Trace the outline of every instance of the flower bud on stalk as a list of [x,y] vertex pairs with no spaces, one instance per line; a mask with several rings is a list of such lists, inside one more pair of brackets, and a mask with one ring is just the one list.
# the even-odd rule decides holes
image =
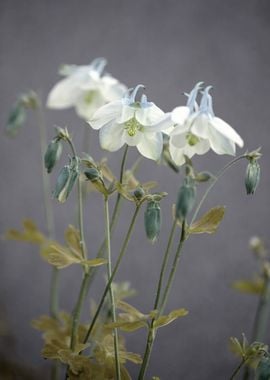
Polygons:
[[95,168],[94,167],[92,168],[87,169],[84,173],[88,180],[92,181],[90,182],[95,182],[101,179],[101,175],[99,171]]
[[245,183],[247,194],[254,194],[255,191],[259,183],[260,179],[260,166],[257,161],[256,159],[251,159],[248,164],[246,172]]
[[184,220],[188,214],[192,209],[195,203],[196,199],[196,188],[194,180],[190,177],[189,176],[185,178],[184,183],[180,188],[178,195],[176,206],[176,218],[180,220]]
[[74,159],[72,160],[76,160],[75,165],[72,161],[70,165],[68,165],[64,166],[60,172],[59,177],[58,175],[57,181],[53,195],[59,202],[64,203],[67,199],[79,175],[78,164],[77,166],[77,161],[78,160]]
[[155,242],[160,233],[161,223],[160,203],[157,201],[149,200],[151,201],[148,201],[144,216],[144,220],[145,230],[147,237],[147,238],[153,242]]
[[50,173],[53,169],[55,165],[59,159],[61,155],[62,151],[62,145],[58,138],[54,139],[53,139],[48,146],[44,157],[44,163],[48,173]]
[[139,187],[135,189],[133,195],[135,196],[136,200],[140,201],[145,195],[145,191],[144,190],[142,187]]

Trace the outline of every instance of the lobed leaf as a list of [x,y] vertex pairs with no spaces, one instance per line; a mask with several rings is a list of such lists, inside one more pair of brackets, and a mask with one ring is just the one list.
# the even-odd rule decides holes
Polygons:
[[225,207],[223,206],[218,206],[216,207],[211,209],[206,213],[198,220],[193,223],[192,224],[189,228],[189,233],[192,234],[210,233],[209,234],[215,233],[218,227],[224,216],[225,212]]
[[178,318],[186,316],[188,313],[188,311],[186,309],[182,308],[180,309],[174,310],[167,315],[163,316],[161,316],[156,320],[154,322],[154,326],[155,328],[159,328],[165,326],[169,324]]
[[234,289],[243,293],[253,294],[257,295],[261,295],[264,293],[265,285],[264,287],[264,282],[262,278],[257,278],[259,279],[251,280],[243,280],[235,281],[232,285]]
[[23,227],[22,231],[19,231],[15,229],[9,229],[5,235],[5,239],[23,241],[35,244],[43,244],[46,239],[44,235],[39,231],[36,225],[33,221],[29,219],[25,219],[22,223]]

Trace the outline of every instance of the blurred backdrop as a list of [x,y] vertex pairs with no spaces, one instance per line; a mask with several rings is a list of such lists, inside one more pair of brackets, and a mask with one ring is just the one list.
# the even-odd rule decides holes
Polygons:
[[[188,380],[227,379],[238,362],[228,350],[229,336],[250,335],[257,298],[236,293],[230,286],[234,280],[250,276],[256,269],[256,263],[248,248],[249,237],[259,235],[269,242],[269,160],[270,20],[270,3],[266,0],[147,0],[143,1],[117,0],[73,0],[57,1],[27,0],[0,0],[0,114],[1,136],[0,141],[1,185],[1,234],[10,227],[20,228],[20,221],[26,217],[34,219],[41,229],[45,229],[39,149],[39,133],[34,116],[30,115],[26,125],[15,140],[6,137],[4,131],[9,109],[19,93],[32,89],[41,93],[44,100],[58,78],[58,68],[61,63],[88,64],[93,58],[103,56],[109,60],[107,70],[129,87],[143,82],[149,98],[166,111],[186,102],[182,92],[189,91],[198,80],[212,85],[215,113],[231,124],[245,140],[244,151],[262,146],[262,179],[255,196],[246,196],[244,185],[245,162],[241,162],[220,181],[204,206],[204,210],[217,205],[227,205],[226,214],[216,236],[195,236],[187,242],[168,305],[168,310],[184,306],[191,312],[188,316],[161,330],[157,338],[149,369],[149,376],[159,376],[163,379],[183,379]],[[2,240],[0,260],[0,303],[1,313],[14,337],[1,343],[1,355],[45,371],[47,364],[40,356],[42,344],[40,333],[31,328],[30,320],[48,311],[49,287],[51,268],[41,260],[36,248],[26,244]],[[144,236],[142,214],[130,244],[129,256],[123,261],[117,281],[129,280],[138,293],[130,302],[141,310],[147,312],[152,308],[152,298],[171,221],[171,204],[174,200],[182,178],[164,166],[158,166],[146,159],[138,173],[140,180],[159,180],[159,191],[167,191],[169,195],[163,203],[163,225],[160,238],[155,245],[149,244]],[[90,254],[94,254],[102,239],[103,221],[96,217],[102,206],[101,197],[95,193],[86,201],[86,235]],[[69,126],[79,150],[83,137],[84,122],[71,109],[63,111],[46,110],[46,118],[49,139],[54,136],[53,125]],[[62,269],[60,302],[63,309],[71,310],[77,296],[81,277],[80,268]],[[64,205],[54,204],[58,238],[62,242],[64,229],[74,220],[73,195]],[[197,168],[216,172],[231,158],[210,154],[193,160]],[[106,153],[112,168],[119,167],[122,151],[112,155],[100,150],[96,132],[90,134],[90,154],[99,160]],[[114,258],[131,214],[131,205],[125,205],[122,210],[122,218],[115,232],[113,243]],[[143,353],[145,332],[127,336],[127,346],[130,351]],[[97,298],[105,283],[103,278],[96,281],[89,298]],[[136,151],[132,149],[127,161],[129,167],[136,157]],[[137,367],[130,367],[131,374],[136,379]]]

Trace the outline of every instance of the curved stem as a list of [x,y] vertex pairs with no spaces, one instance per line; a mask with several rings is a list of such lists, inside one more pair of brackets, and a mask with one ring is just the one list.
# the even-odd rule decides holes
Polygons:
[[161,305],[158,309],[157,315],[152,319],[148,334],[145,352],[144,354],[143,361],[138,378],[138,380],[143,380],[148,366],[152,350],[156,334],[154,323],[157,318],[162,314],[163,310],[166,305],[167,300],[172,284],[178,264],[180,257],[180,252],[181,254],[183,244],[186,238],[185,226],[185,222],[183,220],[180,240],[177,248],[175,256],[169,276],[167,284],[164,293],[161,303]]
[[[105,197],[105,223],[106,227],[105,229],[106,234],[107,256],[107,272],[108,280],[111,278],[112,274],[112,267],[111,250],[110,227],[109,207],[108,202],[108,197]],[[113,331],[114,348],[115,358],[116,376],[117,380],[121,379],[120,363],[119,358],[118,331],[116,327]],[[110,297],[111,303],[111,308],[112,322],[116,322],[116,309],[113,289],[111,284],[110,283],[109,290]]]
[[191,221],[190,224],[192,224],[196,218],[202,206],[210,191],[226,171],[238,161],[244,158],[246,158],[246,154],[244,154],[234,159],[224,166],[217,174],[212,180],[211,184],[209,186],[205,192],[195,211]]
[[238,366],[236,368],[232,374],[230,378],[230,380],[236,379],[235,378],[236,376],[239,372],[243,365],[244,365],[245,361],[243,358],[242,360]]
[[131,235],[132,231],[134,227],[137,216],[140,208],[140,204],[138,205],[137,205],[130,224],[128,231],[122,246],[117,260],[111,276],[108,281],[103,293],[95,314],[90,325],[87,333],[85,337],[84,342],[85,343],[88,341],[94,327],[99,314],[101,310],[112,282],[115,276],[120,265],[122,259],[125,254]]

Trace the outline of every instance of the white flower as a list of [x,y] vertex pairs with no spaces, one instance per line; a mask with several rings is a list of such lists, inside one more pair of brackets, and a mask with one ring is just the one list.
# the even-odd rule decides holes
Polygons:
[[112,102],[102,107],[95,112],[89,123],[94,129],[100,129],[99,135],[101,147],[109,151],[116,151],[126,144],[130,146],[136,146],[139,152],[144,156],[150,159],[156,160],[161,156],[163,145],[162,131],[167,127],[162,126],[162,128],[155,126],[164,116],[164,112],[153,103],[147,101],[146,95],[142,95],[141,101],[136,101],[135,98],[138,90],[143,85],[139,85],[134,89],[129,90],[126,96],[120,100]]
[[61,74],[67,76],[59,82],[53,87],[48,96],[47,105],[49,108],[62,109],[72,107],[74,106],[79,116],[87,120],[89,120],[97,109],[107,103],[121,98],[126,91],[128,89],[116,79],[108,74],[103,74],[106,63],[105,58],[97,58],[89,65],[85,66],[65,65],[60,72]]
[[210,149],[219,154],[226,154],[235,155],[235,144],[243,147],[243,140],[229,124],[214,115],[212,104],[212,98],[209,92],[211,86],[208,86],[202,93],[201,103],[199,107],[196,101],[198,93],[201,88],[202,82],[198,82],[188,96],[187,105],[175,108],[172,112],[167,114],[158,126],[161,127],[170,122],[174,127],[170,129],[170,135],[169,148],[171,156],[177,165],[181,165],[185,163],[185,156],[191,158],[196,154],[200,155],[204,154]]

